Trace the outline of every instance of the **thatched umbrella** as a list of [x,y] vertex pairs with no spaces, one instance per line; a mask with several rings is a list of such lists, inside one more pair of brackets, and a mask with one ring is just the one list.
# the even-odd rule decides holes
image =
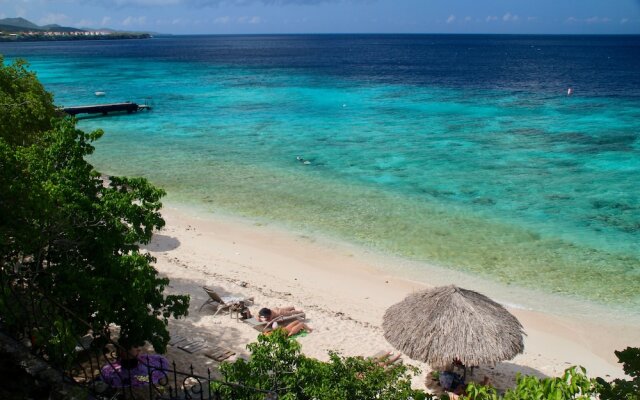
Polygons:
[[385,313],[383,322],[384,336],[393,346],[413,359],[426,362],[435,368],[443,369],[452,364],[455,358],[467,366],[492,365],[499,361],[511,359],[523,351],[523,328],[519,321],[502,306],[483,295],[473,291],[451,286],[445,286],[410,294],[402,301],[390,307]]

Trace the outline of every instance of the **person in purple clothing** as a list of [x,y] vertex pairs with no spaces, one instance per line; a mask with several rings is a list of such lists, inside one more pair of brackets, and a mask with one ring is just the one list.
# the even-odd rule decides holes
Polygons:
[[140,346],[132,346],[127,351],[121,350],[118,358],[115,362],[105,365],[101,370],[102,380],[106,383],[113,387],[138,387],[148,385],[151,377],[152,383],[156,384],[162,379],[166,377],[166,372],[169,368],[169,363],[163,356],[155,354],[141,354],[142,350]]

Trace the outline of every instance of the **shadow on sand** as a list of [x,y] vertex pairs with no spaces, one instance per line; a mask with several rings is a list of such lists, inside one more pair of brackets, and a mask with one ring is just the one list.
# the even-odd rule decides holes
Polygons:
[[[240,332],[243,323],[239,321],[232,324],[224,329],[211,329],[211,324],[218,325],[219,321],[230,318],[229,313],[222,313],[211,319],[216,309],[211,306],[206,306],[200,311],[200,306],[210,297],[201,289],[202,283],[187,279],[172,277],[168,291],[172,294],[179,294],[192,293],[190,297],[189,315],[178,320],[170,318],[168,328],[171,336],[182,336],[192,340],[203,341],[207,343],[208,347],[221,346],[234,352],[239,356],[247,357],[249,353],[245,347],[248,343]],[[175,361],[178,369],[187,372],[193,366],[194,373],[206,377],[208,368],[214,377],[220,378],[218,370],[220,363],[205,356],[206,349],[197,351],[191,355],[175,346],[167,346],[167,358],[171,361]],[[241,295],[240,291],[231,293],[219,287],[211,285],[222,296],[230,295],[234,296]],[[256,340],[258,335],[256,330],[255,334]],[[234,360],[232,356],[228,361]]]
[[[473,376],[468,371],[467,376],[466,383],[474,382],[481,383],[486,375],[489,379],[490,385],[496,387],[500,393],[504,393],[505,389],[515,387],[517,374],[535,376],[539,378],[545,378],[549,377],[537,369],[509,362],[501,362],[492,367],[486,366],[482,366],[474,369]],[[435,393],[442,394],[444,392],[438,381],[429,374],[426,378],[425,383],[428,389]]]
[[161,252],[174,250],[180,246],[180,241],[176,238],[155,233],[157,234],[154,234],[150,243],[140,247],[150,251],[159,251]]

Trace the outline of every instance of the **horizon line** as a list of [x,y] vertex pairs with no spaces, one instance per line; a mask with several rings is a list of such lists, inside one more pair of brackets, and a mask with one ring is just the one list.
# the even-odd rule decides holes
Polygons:
[[326,32],[284,32],[262,33],[168,33],[148,31],[123,31],[121,32],[140,33],[148,33],[154,35],[179,36],[257,36],[280,35],[289,35],[293,36],[306,35],[456,35],[465,36],[482,35],[505,36],[640,36],[640,33],[456,33],[434,32],[415,32],[411,33],[405,32]]

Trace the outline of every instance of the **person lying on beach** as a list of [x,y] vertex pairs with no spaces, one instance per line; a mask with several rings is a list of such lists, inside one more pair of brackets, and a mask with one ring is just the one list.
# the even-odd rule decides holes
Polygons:
[[384,354],[372,358],[377,364],[378,366],[385,367],[391,366],[395,364],[401,358],[401,354],[397,354],[395,355],[394,356],[392,352],[385,352]]
[[313,330],[307,325],[303,321],[296,320],[289,323],[285,326],[279,326],[278,322],[275,321],[269,325],[263,333],[267,336],[277,329],[281,329],[287,332],[287,337],[290,337],[304,330],[305,331],[311,333]]
[[268,322],[277,318],[291,315],[296,314],[303,313],[303,310],[296,310],[294,306],[290,306],[286,307],[269,309],[271,308],[264,308],[260,309],[258,314],[259,316],[259,320]]
[[[379,353],[366,359],[373,362],[376,366],[388,370],[392,369],[402,364],[401,354],[394,355],[391,351],[386,351],[381,354]],[[355,376],[359,379],[363,379],[365,376],[365,372],[358,372]],[[359,358],[365,358],[360,356],[359,356]]]

